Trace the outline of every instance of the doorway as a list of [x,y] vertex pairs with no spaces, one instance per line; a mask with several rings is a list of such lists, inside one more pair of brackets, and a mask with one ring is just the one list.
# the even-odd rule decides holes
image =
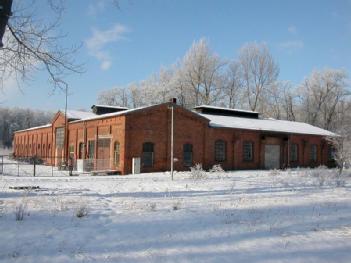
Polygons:
[[264,160],[264,164],[266,169],[279,169],[280,167],[280,145],[268,144],[265,145]]
[[98,138],[97,157],[96,169],[99,170],[109,170],[110,168],[110,147],[111,139],[109,138],[103,138],[99,139]]

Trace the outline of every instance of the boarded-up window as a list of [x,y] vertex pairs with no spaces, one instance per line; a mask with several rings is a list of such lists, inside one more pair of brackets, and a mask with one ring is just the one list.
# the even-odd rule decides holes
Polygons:
[[215,161],[217,161],[221,162],[226,160],[226,142],[222,140],[217,140],[215,143]]
[[59,127],[61,128],[56,128],[56,133],[55,137],[56,147],[62,149],[64,146],[64,127]]
[[290,161],[294,162],[298,161],[298,145],[296,144],[291,144],[290,147]]
[[154,158],[154,144],[150,142],[147,142],[143,144],[142,161],[143,168],[144,167],[151,167],[153,166]]
[[243,160],[246,161],[253,161],[253,142],[247,141],[243,143]]
[[183,160],[184,166],[192,166],[193,152],[193,148],[192,144],[184,144],[183,147]]
[[119,166],[120,160],[120,144],[117,140],[114,144],[114,162],[115,166]]
[[318,161],[317,160],[317,146],[316,144],[312,144],[310,148],[310,160],[314,162]]

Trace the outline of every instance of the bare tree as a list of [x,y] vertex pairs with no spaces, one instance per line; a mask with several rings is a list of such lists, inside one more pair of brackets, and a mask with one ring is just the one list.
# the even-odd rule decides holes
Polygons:
[[125,87],[114,87],[114,88],[100,92],[98,95],[97,102],[100,104],[115,106],[118,106],[129,107],[129,103],[130,99],[129,90]]
[[31,1],[14,1],[13,11],[13,15],[8,21],[4,38],[4,46],[0,51],[0,88],[3,88],[4,81],[9,78],[15,78],[18,82],[24,80],[29,80],[31,75],[38,71],[43,71],[47,73],[48,79],[54,88],[65,88],[64,76],[69,73],[77,73],[82,72],[82,67],[75,62],[74,55],[79,47],[65,47],[61,45],[62,40],[66,37],[58,33],[59,25],[64,8],[63,1],[57,0],[47,0],[47,2],[41,1],[41,4],[46,3],[51,11],[45,15],[46,19],[39,17],[37,10],[39,1],[33,0]]
[[222,89],[224,97],[223,99],[226,106],[230,108],[234,108],[239,104],[242,99],[242,87],[243,89],[242,74],[240,68],[240,64],[236,61],[232,61],[228,66],[227,70],[223,76]]
[[210,104],[215,103],[219,96],[217,96],[220,92],[218,85],[220,71],[224,65],[220,58],[210,50],[207,41],[204,39],[200,39],[199,41],[195,42],[186,54],[180,64],[180,68],[177,76],[182,79],[183,87],[187,88],[192,92],[193,105],[206,104]]
[[338,124],[336,121],[340,118],[339,114],[344,114],[344,112],[340,112],[339,108],[343,106],[345,102],[351,93],[347,86],[347,75],[344,70],[336,69],[327,69],[320,71],[314,71],[303,83],[300,88],[301,98],[301,106],[304,113],[304,120],[312,125],[316,125],[329,130],[334,130],[338,128]]
[[265,91],[265,96],[264,100],[265,104],[265,109],[262,113],[266,116],[271,117],[278,119],[284,119],[292,121],[296,120],[295,114],[296,116],[297,98],[295,91],[290,82],[284,81],[277,81],[271,85],[269,89]]
[[239,60],[241,67],[243,80],[243,84],[246,92],[246,96],[248,103],[248,105],[252,111],[256,111],[260,105],[263,108],[262,104],[264,96],[264,92],[269,89],[272,84],[276,81],[279,73],[279,68],[269,51],[268,47],[264,44],[248,43],[241,48],[239,54]]
[[334,150],[334,156],[333,156],[339,169],[339,175],[341,175],[343,171],[344,168],[349,167],[351,166],[351,126],[349,123],[348,125],[344,125],[337,131],[339,136],[331,137],[328,138],[329,143],[331,144]]

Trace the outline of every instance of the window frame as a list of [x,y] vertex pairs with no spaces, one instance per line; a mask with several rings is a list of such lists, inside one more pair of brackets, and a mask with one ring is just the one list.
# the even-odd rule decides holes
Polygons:
[[217,162],[225,162],[227,159],[227,145],[226,141],[222,139],[219,139],[215,141],[214,148],[214,160]]
[[[290,162],[298,162],[299,160],[299,145],[297,143],[293,143],[290,145],[289,154],[290,158]],[[295,153],[296,155],[297,156],[293,155],[293,151],[294,147],[296,149]]]
[[[142,145],[142,167],[148,168],[152,168],[154,165],[154,160],[155,146],[153,142],[144,142]],[[146,159],[147,161],[149,157],[150,158],[151,162],[146,164],[145,161]],[[150,149],[146,149],[146,148],[150,147]],[[153,151],[150,151],[151,150]],[[148,156],[149,155],[151,156]]]
[[[190,143],[187,143],[183,144],[183,165],[187,167],[191,167],[193,164],[193,145]],[[187,157],[185,156],[189,154],[189,156]],[[190,148],[190,152],[189,150]],[[189,157],[191,158],[188,158]]]
[[[244,141],[242,147],[242,157],[244,162],[253,162],[254,160],[254,142],[252,141]],[[250,145],[248,146],[250,146],[249,150],[250,156],[251,157],[247,158],[246,151],[246,146]]]
[[[88,159],[94,159],[95,157],[95,140],[88,140]],[[91,150],[92,148],[93,150],[93,151],[92,153]],[[92,154],[92,155],[91,157],[91,152]]]
[[74,158],[74,152],[75,154],[74,149],[74,145],[72,144],[70,144],[68,148],[69,157],[72,158]]
[[[114,157],[113,161],[115,166],[118,167],[120,164],[120,143],[119,141],[115,141],[114,143],[114,147],[113,149],[114,151],[113,154],[114,152],[113,159]],[[118,158],[115,157],[119,156],[118,157]],[[117,150],[118,147],[118,152]]]
[[317,162],[318,160],[318,155],[317,157],[318,149],[317,144],[311,144],[310,147],[310,161],[313,162]]

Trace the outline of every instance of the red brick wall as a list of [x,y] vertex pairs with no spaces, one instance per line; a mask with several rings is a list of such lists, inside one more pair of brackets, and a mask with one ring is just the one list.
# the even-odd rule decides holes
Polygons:
[[[171,111],[166,103],[162,105],[132,114],[126,115],[126,162],[125,173],[130,173],[132,168],[132,157],[142,157],[142,147],[144,142],[150,142],[154,143],[154,163],[153,167],[142,167],[142,172],[163,171],[170,170],[170,152],[171,142],[170,138],[171,130]],[[180,170],[189,169],[189,167],[185,166],[183,160],[183,145],[187,143],[192,143],[193,147],[193,163],[204,163],[204,153],[205,135],[207,123],[203,118],[199,118],[192,113],[187,111],[180,107],[175,107],[174,112],[174,158],[179,159],[175,163],[174,170]]]
[[[179,160],[175,163],[175,170],[186,170],[190,168],[184,165],[183,154],[183,145],[189,143],[193,145],[193,164],[201,163],[206,170],[218,163],[225,169],[258,169],[264,167],[264,144],[277,144],[281,146],[281,167],[288,167],[288,145],[294,143],[298,144],[298,162],[290,162],[290,166],[317,166],[321,164],[329,164],[327,158],[327,144],[321,136],[301,135],[269,134],[257,131],[223,128],[212,128],[208,126],[208,121],[196,114],[177,106],[174,110],[174,157]],[[95,158],[99,158],[97,154],[97,139],[102,136],[111,139],[110,154],[111,159],[110,164],[112,169],[118,170],[123,174],[132,173],[132,157],[142,157],[142,147],[144,142],[154,142],[154,167],[142,167],[142,172],[165,171],[170,169],[170,157],[171,111],[168,104],[162,104],[127,114],[86,121],[78,121],[69,123],[68,130],[69,136],[67,146],[74,145],[74,157],[78,158],[80,142],[86,145],[83,158],[87,158],[88,148],[88,141],[95,141]],[[65,118],[62,114],[58,113],[53,120],[52,127],[14,133],[14,149],[16,156],[29,156],[38,155],[47,158],[47,162],[51,163],[49,156],[64,156],[63,152],[57,153],[55,143],[55,130],[59,127],[64,127]],[[226,159],[222,162],[215,162],[215,141],[220,139],[226,141]],[[243,144],[246,141],[252,142],[254,147],[253,161],[243,161]],[[120,144],[120,164],[115,168],[113,160],[114,152],[113,145],[117,140]],[[310,157],[311,144],[317,144],[317,162],[311,162]],[[32,147],[26,150],[25,145]],[[46,149],[42,148],[44,144]]]

